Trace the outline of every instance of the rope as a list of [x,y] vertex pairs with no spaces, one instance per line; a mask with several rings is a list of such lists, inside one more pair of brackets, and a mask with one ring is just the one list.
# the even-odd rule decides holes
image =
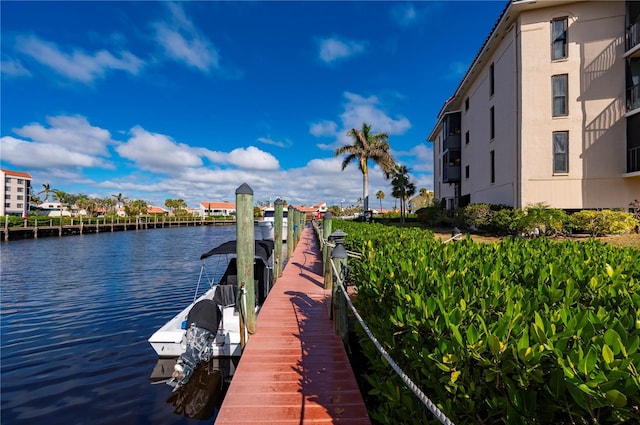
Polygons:
[[402,370],[382,346],[365,323],[348,296],[333,261],[331,261],[332,268],[338,284],[345,298],[347,303],[358,321],[375,346],[402,380],[418,398],[434,415],[443,425],[455,425],[411,380]]

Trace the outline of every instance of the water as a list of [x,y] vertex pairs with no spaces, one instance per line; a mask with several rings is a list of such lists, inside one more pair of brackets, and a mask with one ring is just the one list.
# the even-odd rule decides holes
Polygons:
[[214,423],[214,418],[203,420],[188,419],[174,412],[174,406],[167,402],[173,388],[164,384],[151,385],[150,376],[158,358],[146,340],[154,331],[192,300],[200,266],[199,256],[218,244],[235,238],[235,226],[200,226],[96,234],[0,243],[0,326],[1,340],[0,363],[0,418],[3,425],[45,423],[50,424],[179,424]]

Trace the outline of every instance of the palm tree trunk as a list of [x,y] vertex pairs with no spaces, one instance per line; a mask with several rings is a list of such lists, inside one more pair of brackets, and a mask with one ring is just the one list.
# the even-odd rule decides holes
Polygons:
[[364,212],[368,211],[369,207],[369,198],[368,194],[369,190],[368,189],[368,173],[363,173],[363,194]]

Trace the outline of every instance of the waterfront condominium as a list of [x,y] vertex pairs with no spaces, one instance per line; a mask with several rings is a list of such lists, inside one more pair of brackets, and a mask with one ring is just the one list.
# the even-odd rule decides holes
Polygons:
[[519,209],[538,203],[567,210],[606,208],[627,209],[634,199],[640,199],[640,1],[509,1],[489,35],[453,94],[443,105],[428,139],[433,144],[435,197],[449,208],[461,207],[471,203],[505,204]]
[[0,206],[0,216],[10,215],[21,216],[26,216],[29,210],[29,206],[32,176],[29,173],[13,171],[5,169],[1,169],[0,174],[4,183],[2,191],[4,201]]

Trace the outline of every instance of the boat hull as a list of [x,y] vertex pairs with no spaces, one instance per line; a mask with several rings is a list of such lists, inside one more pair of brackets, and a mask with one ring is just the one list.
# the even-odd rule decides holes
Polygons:
[[[195,303],[192,303],[175,316],[151,336],[148,341],[159,357],[177,357],[185,352],[186,346],[184,342],[186,331],[185,327],[188,314]],[[222,320],[220,329],[217,331],[216,336],[212,343],[213,357],[238,357],[241,355],[240,336],[240,321],[239,314],[232,305],[228,307],[221,307],[222,313]],[[213,299],[217,286],[215,286],[208,291],[195,301],[197,302],[205,299]]]
[[[275,238],[274,233],[275,235],[275,222],[272,220],[262,220],[258,222],[258,226],[260,230],[261,234],[263,240],[274,240]],[[283,222],[282,238],[284,242],[287,240],[288,232],[286,218]]]

